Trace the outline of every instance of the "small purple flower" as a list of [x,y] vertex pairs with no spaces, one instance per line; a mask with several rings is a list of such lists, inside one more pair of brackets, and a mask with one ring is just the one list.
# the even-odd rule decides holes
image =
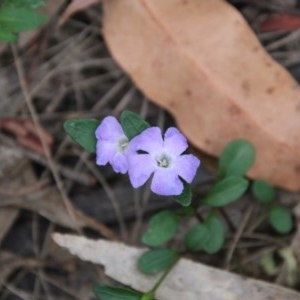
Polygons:
[[103,119],[103,120],[96,130],[95,135],[97,139],[96,152],[96,163],[99,165],[105,165],[110,162],[115,172],[125,174],[128,170],[128,163],[127,156],[130,152],[128,139],[125,134],[120,124],[115,117],[109,116]]
[[174,127],[169,128],[166,132],[163,140],[160,128],[156,127],[150,127],[134,138],[130,142],[132,153],[128,156],[129,164],[128,172],[131,183],[136,188],[142,186],[150,177],[153,174],[151,185],[151,189],[154,193],[167,196],[174,195],[178,195],[182,193],[184,188],[181,178],[190,184],[193,179],[201,162],[192,154],[182,154],[188,147],[186,138]]

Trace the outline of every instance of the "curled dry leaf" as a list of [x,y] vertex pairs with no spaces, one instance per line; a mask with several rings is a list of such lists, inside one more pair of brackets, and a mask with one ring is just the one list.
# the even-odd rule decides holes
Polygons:
[[285,13],[281,13],[279,14],[275,14],[267,15],[263,20],[262,19],[258,25],[258,29],[262,32],[276,31],[283,30],[294,30],[300,27],[300,16],[295,14]]
[[42,155],[45,155],[43,147],[39,137],[38,129],[42,134],[44,139],[47,146],[48,146],[50,149],[53,143],[53,137],[45,129],[41,128],[37,129],[35,125],[32,120],[25,120],[17,118],[8,118],[0,120],[0,129],[7,131],[15,135],[18,142],[24,146]]
[[73,0],[68,6],[62,15],[59,20],[59,26],[63,25],[72,15],[93,5],[101,2],[98,0],[83,0],[85,1],[79,0]]
[[[263,300],[267,299],[274,300],[300,300],[300,294],[279,286],[252,279],[246,279],[241,276],[193,262],[187,259],[181,259],[175,267],[168,275],[156,293],[157,299],[164,300],[193,300],[197,299],[206,300],[234,300],[247,299]],[[91,240],[84,237],[64,234],[55,233],[53,236],[54,241],[59,245],[84,260],[103,265],[107,275],[124,284],[144,292],[149,291],[154,285],[161,275],[152,276],[144,275],[137,270],[136,263],[138,259],[144,250],[127,246],[121,243],[107,241],[105,240]]]
[[113,55],[118,62],[129,74],[136,84],[149,98],[169,111],[176,119],[181,129],[195,146],[212,155],[218,156],[225,145],[231,140],[241,138],[249,140],[257,149],[257,160],[248,175],[254,178],[264,178],[273,184],[293,190],[300,190],[300,99],[299,86],[289,73],[272,59],[262,47],[242,16],[225,1],[219,0],[104,0],[104,36]]

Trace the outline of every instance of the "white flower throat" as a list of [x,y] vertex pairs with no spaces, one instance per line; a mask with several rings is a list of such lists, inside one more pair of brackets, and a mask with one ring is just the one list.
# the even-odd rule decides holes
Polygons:
[[125,137],[121,139],[120,139],[118,143],[118,149],[120,152],[124,152],[128,147],[129,143],[129,140]]
[[164,168],[168,168],[170,164],[170,158],[169,158],[164,154],[158,158],[157,159],[157,166]]

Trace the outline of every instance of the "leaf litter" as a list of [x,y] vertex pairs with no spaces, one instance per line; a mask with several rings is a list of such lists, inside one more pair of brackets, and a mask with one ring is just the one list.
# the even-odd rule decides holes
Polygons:
[[[101,234],[101,220],[105,220],[102,215],[110,216],[107,225],[117,237],[122,234],[116,216],[116,210],[120,212],[126,227],[135,229],[131,232],[128,228],[124,241],[136,240],[146,219],[144,214],[163,209],[173,207],[171,202],[155,198],[149,201],[149,191],[137,191],[132,194],[128,189],[128,184],[113,175],[109,169],[100,170],[93,167],[94,158],[83,152],[66,137],[61,126],[64,120],[79,116],[91,117],[100,119],[109,114],[116,114],[125,108],[140,112],[152,123],[172,124],[172,120],[160,109],[153,105],[133,87],[128,79],[109,56],[100,31],[101,27],[98,8],[91,8],[81,11],[80,15],[67,16],[64,26],[59,29],[45,31],[43,35],[32,41],[26,42],[27,48],[20,49],[19,56],[26,69],[26,77],[32,102],[42,126],[54,139],[52,159],[59,172],[63,186],[72,203],[71,209],[75,217],[75,222],[61,200],[61,195],[57,191],[46,159],[33,148],[25,149],[15,137],[1,131],[1,147],[7,148],[14,158],[8,163],[6,151],[1,152],[1,172],[5,174],[6,180],[1,177],[0,202],[0,218],[6,226],[1,228],[0,269],[5,265],[2,258],[7,257],[4,250],[8,249],[8,254],[16,263],[10,265],[1,285],[1,295],[17,294],[21,297],[68,299],[91,299],[92,284],[99,281],[111,282],[110,277],[105,277],[102,269],[82,262],[62,251],[50,241],[53,230],[79,232],[98,238]],[[229,263],[228,269],[234,272],[239,270],[236,260],[240,261],[245,275],[286,284],[284,278],[290,267],[287,259],[279,268],[277,279],[273,276],[269,277],[262,273],[260,263],[263,251],[276,251],[291,243],[291,236],[280,238],[264,228],[253,229],[259,212],[256,206],[247,214],[252,201],[247,197],[238,204],[228,208],[223,213],[223,220],[227,224],[229,233],[229,242],[221,253],[215,256],[195,255],[192,259],[222,268],[227,256]],[[13,65],[6,65],[1,70],[0,84],[1,88],[0,115],[1,119],[9,117],[32,120],[24,105],[23,95]],[[295,32],[282,35],[276,33],[258,34],[259,38],[269,50],[270,54],[288,67],[298,60],[292,51],[297,48]],[[262,12],[260,5],[252,5],[238,4],[240,9],[253,25]],[[293,292],[270,284],[268,293],[278,293],[283,300],[286,295],[299,296]],[[210,174],[197,179],[195,185],[196,191],[201,194],[203,182],[208,182],[212,178]],[[225,274],[239,283],[240,277],[214,269],[212,275]],[[290,210],[298,201],[295,193],[290,193],[292,200],[285,203]],[[37,287],[34,291],[24,287],[25,283],[34,282]],[[296,234],[292,246],[298,258],[297,238]],[[111,277],[119,278],[118,268],[108,273]],[[263,2],[266,10],[275,1]],[[263,282],[255,281],[254,286],[266,286]],[[114,249],[114,244],[107,243],[107,249]],[[200,118],[196,130],[202,129]],[[74,170],[75,177],[65,170]],[[57,28],[54,20],[50,29]],[[240,51],[236,57],[242,59],[243,56]],[[190,127],[190,120],[185,119],[186,125]],[[11,167],[3,169],[4,162]],[[280,197],[280,201],[285,201],[286,197]],[[14,250],[18,240],[18,251]],[[243,229],[238,230],[242,221]],[[233,65],[228,62],[228,70]],[[261,49],[262,58],[266,56]],[[216,59],[221,60],[221,53]],[[230,18],[229,10],[225,10]],[[220,285],[226,282],[221,280]]]

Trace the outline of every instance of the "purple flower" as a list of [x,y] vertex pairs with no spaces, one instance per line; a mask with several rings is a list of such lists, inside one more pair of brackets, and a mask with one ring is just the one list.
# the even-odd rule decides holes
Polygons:
[[128,174],[133,187],[141,187],[150,177],[153,174],[151,185],[151,190],[155,193],[161,195],[178,195],[182,193],[184,188],[181,178],[190,184],[193,179],[201,162],[192,154],[181,154],[186,150],[188,146],[186,138],[174,127],[169,128],[166,132],[163,140],[160,128],[156,127],[152,127],[145,130],[130,141],[130,145],[132,152],[128,157],[129,163]]
[[130,152],[128,139],[125,134],[120,124],[115,117],[109,116],[103,119],[103,120],[96,130],[95,133],[97,139],[96,152],[96,163],[99,165],[105,165],[110,162],[115,172],[125,174],[128,170],[128,163],[127,156]]

